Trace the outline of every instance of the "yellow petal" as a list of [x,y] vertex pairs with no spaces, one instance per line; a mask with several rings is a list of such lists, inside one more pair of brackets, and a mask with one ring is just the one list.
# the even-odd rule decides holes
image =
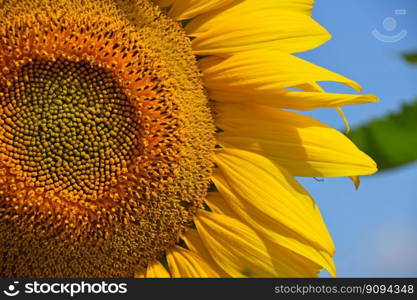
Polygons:
[[359,189],[361,181],[361,180],[359,176],[351,176],[350,178],[352,181],[355,187],[355,189]]
[[224,146],[242,149],[261,154],[277,164],[286,168],[294,176],[322,177],[368,175],[377,171],[376,164],[371,158],[361,151],[346,137],[336,130],[312,118],[295,113],[262,106],[231,104],[219,103],[216,107],[218,126],[225,131],[218,134],[217,138],[220,144]]
[[146,274],[146,278],[169,278],[171,277],[169,273],[163,265],[158,261],[156,261],[147,268]]
[[255,93],[293,87],[312,82],[331,81],[341,82],[359,91],[361,90],[360,86],[355,82],[340,75],[291,55],[281,52],[263,49],[238,53],[227,59],[215,57],[207,57],[200,60],[199,64],[204,76],[204,82],[207,88],[216,90],[243,93]]
[[208,263],[213,270],[222,278],[230,277],[228,274],[223,271],[213,259],[202,241],[197,231],[198,230],[190,229],[182,237],[188,248],[195,253],[199,253],[198,254],[204,261]]
[[[329,33],[320,25],[309,16],[295,11],[283,10],[281,1],[264,1],[260,3],[257,1],[243,1],[240,4],[220,12],[209,16],[205,15],[192,21],[186,26],[186,30],[189,35],[195,37],[192,42],[193,51],[197,55],[211,55],[228,56],[239,52],[257,49],[266,48],[292,53],[306,51],[321,45],[330,39]],[[256,19],[256,25],[253,23]]]
[[265,241],[252,229],[236,219],[228,216],[204,211],[200,211],[195,220],[198,232],[204,244],[217,264],[228,274],[232,277],[304,277],[306,273],[300,271],[288,265],[288,262],[294,263],[293,258],[285,255],[289,253],[282,252],[276,247]]
[[273,262],[264,243],[254,231],[235,219],[226,216],[204,211],[200,211],[195,220],[198,232],[205,246],[218,265],[222,267],[224,271],[232,277],[262,276],[267,277],[275,277],[279,275],[275,268]]
[[311,15],[312,9],[314,4],[314,0],[281,0],[283,1],[279,1],[284,9],[295,11],[309,15]]
[[337,112],[338,112],[342,119],[345,125],[346,129],[346,134],[349,134],[351,130],[351,128],[347,118],[344,112],[340,107],[336,107]]
[[203,260],[203,259],[193,252],[178,246],[176,246],[167,253],[167,259],[170,269],[173,278],[215,278],[219,277],[219,276],[208,263]]
[[139,270],[135,272],[135,278],[169,278],[171,277],[169,273],[163,265],[158,261],[154,261],[153,263],[148,266],[146,270],[142,269]]
[[232,103],[241,103],[261,105],[265,105],[278,108],[284,108],[300,110],[310,110],[318,108],[334,108],[345,105],[362,104],[379,101],[375,96],[371,95],[338,94],[334,93],[314,92],[307,92],[291,91],[282,89],[279,90],[255,91],[254,93],[244,93],[215,90],[210,90],[209,95],[211,99],[221,102]]
[[229,4],[238,1],[236,0],[179,0],[181,1],[175,0],[168,14],[171,18],[178,20],[182,20],[192,18],[196,16],[225,6]]
[[[212,211],[240,220],[248,226],[257,232],[264,242],[269,251],[269,253],[276,265],[280,264],[280,267],[276,266],[281,272],[280,276],[289,277],[316,277],[325,265],[335,276],[335,267],[331,256],[326,252],[312,248],[307,241],[306,244],[293,239],[293,237],[289,237],[285,234],[280,233],[278,228],[276,228],[276,224],[272,224],[273,227],[270,227],[271,223],[264,220],[260,223],[256,222],[257,211],[247,207],[242,208],[240,204],[236,206],[237,202],[229,197],[223,197],[219,194],[224,194],[224,188],[218,184],[218,180],[214,180],[218,188],[223,193],[212,193],[207,197],[206,202]],[[300,247],[304,248],[308,251],[317,252],[315,260],[307,258],[293,250]],[[255,217],[244,218],[248,215],[255,216]],[[323,262],[319,264],[314,261]]]
[[302,91],[311,92],[324,92],[324,91],[320,85],[319,83],[315,82],[308,82],[297,85],[293,88],[295,88]]
[[233,149],[219,149],[215,156],[215,163],[220,167],[213,177],[214,183],[233,210],[247,222],[281,245],[329,269],[333,268],[324,262],[319,251],[324,251],[331,255],[334,253],[334,245],[321,217],[318,207],[303,188],[284,170],[280,169],[267,159],[259,155],[245,151]]
[[[239,217],[228,204],[225,198],[221,196],[221,193],[217,192],[212,192],[208,194],[206,198],[206,202],[212,211],[219,214],[223,214],[232,217],[237,218],[235,217],[240,218]],[[216,176],[213,176],[214,181],[212,182],[215,183]],[[216,171],[213,173],[217,173]]]
[[[267,11],[281,11],[284,13],[297,13],[307,15],[311,15],[314,0],[242,0],[237,0],[236,4],[228,6],[223,9],[218,9],[200,16],[196,18],[186,26],[187,33],[194,35],[202,32],[206,32],[213,28],[219,26],[219,19],[225,19],[230,18],[239,14],[250,14],[256,11],[263,11],[267,14]],[[250,23],[257,27],[258,22],[255,24],[253,19]],[[180,2],[184,0],[174,0]],[[207,2],[203,0],[199,2]]]

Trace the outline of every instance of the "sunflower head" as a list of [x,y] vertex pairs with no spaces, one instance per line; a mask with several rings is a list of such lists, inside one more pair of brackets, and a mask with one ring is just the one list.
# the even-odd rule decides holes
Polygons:
[[334,246],[315,202],[293,177],[351,176],[358,183],[357,176],[376,172],[375,163],[359,150],[341,133],[311,118],[287,110],[307,110],[322,107],[339,109],[341,105],[374,102],[374,96],[326,93],[319,85],[320,80],[341,82],[359,91],[361,86],[351,80],[291,55],[316,47],[329,39],[329,33],[311,18],[312,0],[0,0],[0,240],[0,277],[246,277],[315,277],[324,267],[335,276]]
[[133,1],[30,0],[24,1],[6,1],[0,10],[0,236],[4,242],[0,247],[2,259],[0,270],[2,276],[35,277],[75,277],[132,276],[135,269],[145,266],[178,241],[178,237],[190,223],[206,194],[212,167],[210,152],[214,144],[212,123],[205,96],[188,39],[176,23],[165,16],[150,1]]

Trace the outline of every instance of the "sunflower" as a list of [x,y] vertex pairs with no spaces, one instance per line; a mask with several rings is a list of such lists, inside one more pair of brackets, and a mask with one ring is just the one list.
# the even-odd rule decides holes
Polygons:
[[311,118],[288,110],[308,110],[322,107],[331,108],[377,101],[372,95],[326,93],[318,83],[322,81],[341,82],[360,92],[360,86],[351,80],[298,58],[292,54],[317,47],[329,39],[329,34],[311,18],[313,0],[7,0],[0,2],[0,154],[0,275],[6,277],[312,277],[325,269],[335,276],[334,246],[316,204],[293,176],[349,176],[354,178],[376,172],[375,163],[357,148],[341,133]]

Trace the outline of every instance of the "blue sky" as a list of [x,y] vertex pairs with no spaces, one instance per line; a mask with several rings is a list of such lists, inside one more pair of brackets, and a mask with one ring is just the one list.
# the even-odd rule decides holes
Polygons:
[[[339,277],[417,277],[417,163],[369,177],[363,177],[361,187],[357,192],[347,178],[327,178],[322,182],[309,178],[300,178],[301,183],[307,188],[318,203],[337,247],[336,260]],[[410,66],[401,59],[400,54],[412,50],[417,50],[417,0],[316,0],[314,16],[333,35],[333,39],[322,47],[299,55],[301,57],[351,78],[360,83],[364,89],[364,93],[376,94],[381,102],[374,104],[348,107],[344,109],[351,125],[355,127],[377,117],[399,110],[403,103],[417,98],[417,67]],[[334,127],[342,129],[343,123],[335,111],[323,109],[307,113]],[[324,84],[327,91],[344,92],[352,91],[337,84]],[[393,44],[379,40],[371,33],[376,29],[384,41],[403,38]]]

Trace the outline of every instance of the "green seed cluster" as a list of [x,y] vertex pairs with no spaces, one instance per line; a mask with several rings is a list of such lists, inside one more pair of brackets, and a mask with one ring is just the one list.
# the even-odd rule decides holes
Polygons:
[[133,108],[109,73],[86,64],[67,61],[53,62],[35,61],[22,67],[13,87],[2,92],[9,103],[3,103],[4,113],[0,116],[2,125],[1,143],[9,145],[9,149],[6,153],[25,174],[30,174],[36,186],[57,192],[64,190],[75,193],[89,200],[93,194],[101,194],[122,172],[134,153],[139,137],[139,121]]

